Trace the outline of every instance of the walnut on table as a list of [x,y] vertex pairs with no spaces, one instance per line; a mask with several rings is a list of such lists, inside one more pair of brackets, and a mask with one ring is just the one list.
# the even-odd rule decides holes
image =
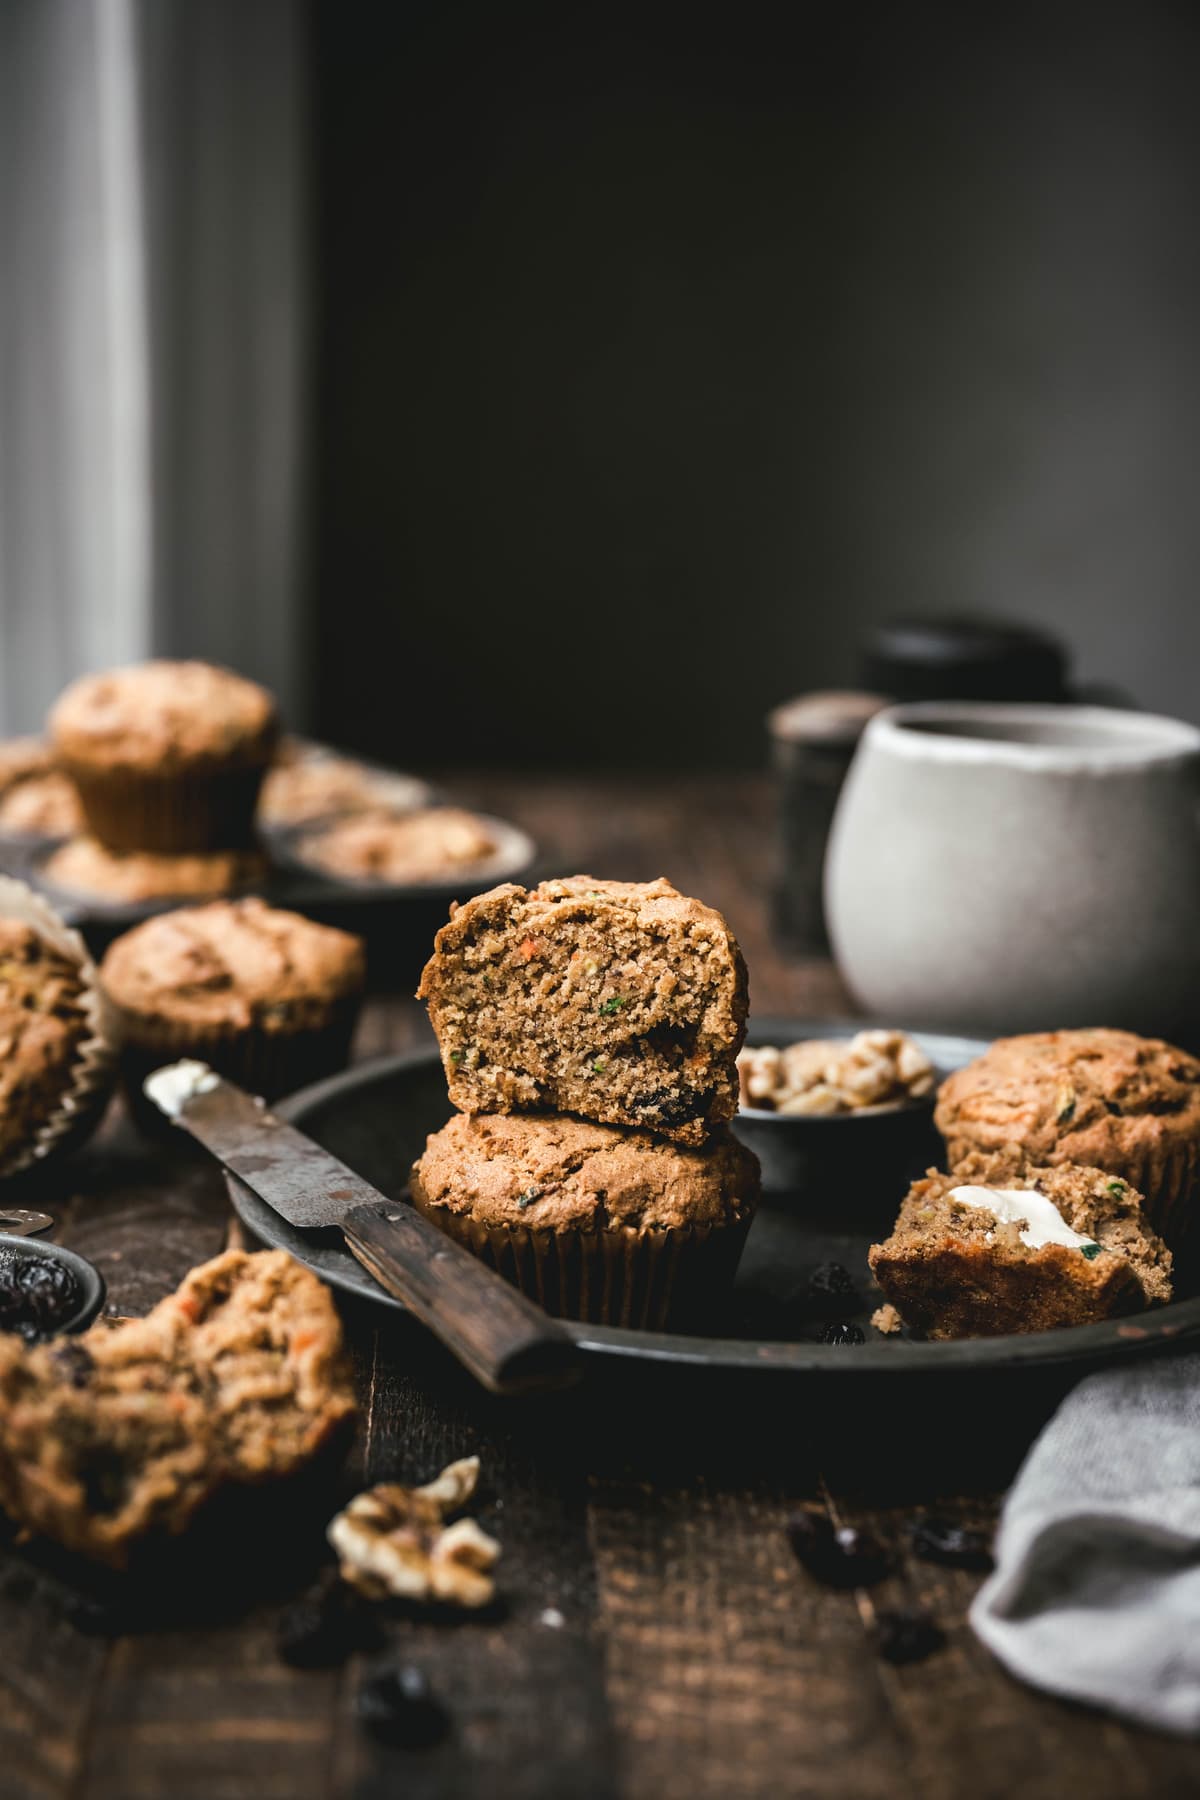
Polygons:
[[327,1536],[339,1559],[342,1578],[370,1600],[394,1597],[418,1601],[438,1601],[468,1608],[485,1607],[494,1597],[493,1569],[501,1547],[469,1517],[447,1524],[447,1516],[463,1507],[476,1489],[480,1458],[470,1457],[449,1465],[433,1482],[414,1489],[398,1484],[380,1484],[360,1494],[329,1524]]

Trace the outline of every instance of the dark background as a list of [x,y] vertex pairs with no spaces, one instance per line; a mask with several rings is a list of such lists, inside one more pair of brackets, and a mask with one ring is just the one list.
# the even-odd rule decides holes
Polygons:
[[1200,507],[1198,12],[1160,4],[943,9],[836,6],[688,8],[450,3],[348,6],[316,0],[311,14],[316,212],[316,460],[312,499],[317,729],[396,761],[616,765],[758,762],[764,708],[792,691],[854,679],[856,641],[868,621],[901,611],[984,611],[1044,622],[1068,637],[1081,677],[1121,681],[1146,706],[1198,719]]

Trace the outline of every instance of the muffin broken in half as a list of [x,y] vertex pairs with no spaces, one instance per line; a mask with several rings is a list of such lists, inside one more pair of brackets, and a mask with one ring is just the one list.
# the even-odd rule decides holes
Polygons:
[[681,894],[664,879],[639,885],[576,875],[528,889],[505,883],[457,908],[439,934],[418,993],[426,1001],[441,1051],[452,1104],[468,1113],[565,1112],[605,1123],[642,1127],[690,1145],[700,1145],[737,1111],[736,1055],[744,1036],[748,1003],[746,969],[735,939],[721,914]]
[[886,1297],[912,1329],[932,1339],[1000,1335],[1090,1323],[1171,1299],[1171,1254],[1143,1217],[1141,1196],[1123,1179],[1086,1166],[1028,1167],[1013,1159],[972,1156],[947,1175],[933,1169],[910,1189],[889,1240],[870,1249],[869,1264]]

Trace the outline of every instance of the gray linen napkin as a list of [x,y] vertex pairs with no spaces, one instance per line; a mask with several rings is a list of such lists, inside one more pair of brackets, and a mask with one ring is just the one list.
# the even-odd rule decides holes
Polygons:
[[1180,1733],[1200,1733],[1200,1354],[1158,1357],[1090,1377],[1068,1396],[1029,1452],[1006,1503],[996,1543],[996,1567],[971,1606],[970,1621],[977,1635],[1013,1675],[1051,1693],[1099,1706],[1144,1724]]

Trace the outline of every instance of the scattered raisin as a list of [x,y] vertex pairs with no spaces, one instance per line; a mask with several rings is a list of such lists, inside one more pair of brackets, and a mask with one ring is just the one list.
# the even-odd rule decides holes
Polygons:
[[989,1571],[993,1565],[989,1537],[983,1532],[967,1528],[934,1516],[924,1516],[910,1525],[909,1534],[913,1554],[921,1560],[981,1572]]
[[892,1564],[892,1556],[885,1546],[870,1533],[853,1527],[835,1528],[826,1514],[814,1508],[805,1508],[790,1516],[786,1526],[793,1552],[813,1577],[831,1587],[846,1588],[873,1585],[887,1574]]
[[835,1322],[827,1325],[821,1334],[820,1343],[834,1345],[862,1345],[865,1341],[865,1335],[861,1328],[851,1322]]
[[922,1661],[945,1646],[946,1634],[931,1616],[917,1609],[880,1611],[876,1616],[875,1639],[877,1653],[883,1659],[894,1664],[906,1664]]
[[423,1672],[411,1666],[381,1668],[367,1676],[357,1693],[355,1707],[358,1718],[381,1741],[398,1747],[415,1748],[428,1747],[441,1740],[449,1730],[449,1716],[431,1689]]

